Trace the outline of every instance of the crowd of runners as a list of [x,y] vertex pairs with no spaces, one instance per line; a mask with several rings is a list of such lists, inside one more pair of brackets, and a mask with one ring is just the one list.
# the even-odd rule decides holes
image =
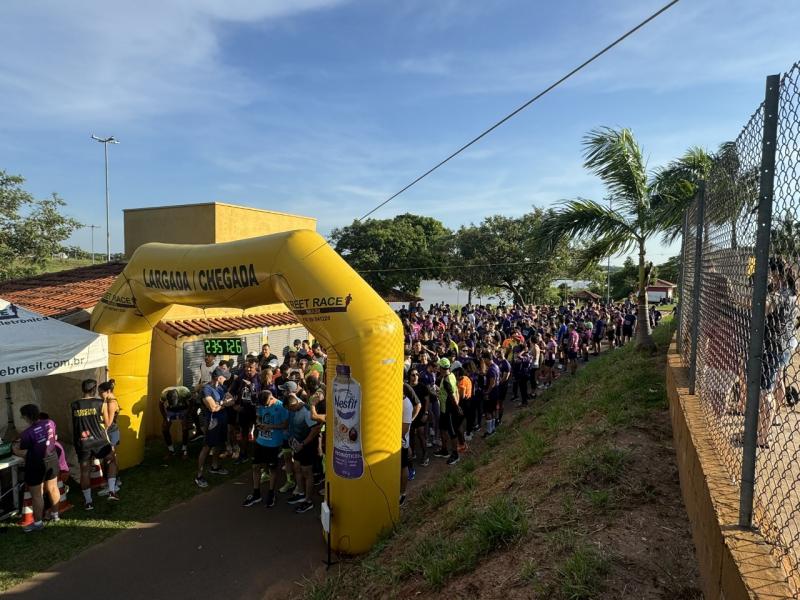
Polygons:
[[[442,458],[449,466],[457,463],[475,435],[490,436],[502,425],[506,400],[526,406],[541,389],[549,387],[559,376],[576,373],[579,361],[587,361],[603,349],[621,347],[635,336],[637,316],[633,301],[615,304],[592,302],[579,306],[571,302],[560,306],[472,307],[451,311],[448,305],[431,305],[427,311],[417,304],[398,311],[405,331],[405,349],[400,502],[404,503],[407,482],[416,476],[416,467],[429,467],[432,458]],[[206,474],[228,475],[220,461],[227,457],[237,463],[252,462],[252,489],[242,504],[275,506],[281,493],[298,514],[311,510],[324,482],[326,369],[327,356],[320,344],[297,340],[278,359],[268,344],[236,366],[207,354],[194,390],[184,387],[167,388],[162,395],[163,432],[170,456],[186,455],[190,429],[197,428],[205,433],[194,483],[207,487]],[[171,423],[176,420],[182,421],[182,444],[180,448],[171,440]],[[651,326],[657,325],[662,313],[654,310],[650,312]],[[192,396],[199,398],[199,410],[193,409]]]
[[[467,306],[458,311],[437,303],[426,310],[418,303],[399,310],[405,336],[400,504],[404,504],[407,482],[415,478],[417,467],[428,467],[436,458],[454,466],[476,436],[490,437],[502,426],[506,402],[513,401],[524,407],[559,377],[575,375],[579,361],[588,361],[603,350],[620,348],[633,339],[637,325],[636,305],[629,299],[622,303],[566,303],[559,306]],[[228,476],[222,460],[252,464],[252,488],[242,503],[246,507],[262,504],[271,509],[279,502],[279,494],[299,514],[313,509],[324,485],[326,369],[327,356],[320,344],[298,339],[278,357],[266,343],[259,355],[248,355],[237,364],[207,353],[191,386],[171,386],[161,393],[162,434],[167,448],[167,459],[189,459],[189,441],[202,437],[194,483],[201,488],[209,486],[205,475]],[[115,459],[119,435],[115,420],[120,409],[114,396],[114,382],[83,381],[83,397],[72,404],[74,441],[81,467],[81,486],[87,511],[94,507],[88,476],[94,461],[101,461],[109,484],[103,495],[117,502],[120,484]],[[41,528],[44,489],[57,509],[55,477],[65,472],[63,448],[59,453],[54,423],[32,405],[22,408],[30,424],[15,451],[27,456],[26,479],[34,497],[35,529]],[[650,326],[656,326],[662,314],[654,308],[649,312]],[[173,438],[173,428],[181,430],[179,445]]]

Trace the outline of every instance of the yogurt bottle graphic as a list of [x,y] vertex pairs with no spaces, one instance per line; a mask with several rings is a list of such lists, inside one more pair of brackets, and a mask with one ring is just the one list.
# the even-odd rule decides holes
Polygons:
[[339,477],[350,479],[356,479],[362,477],[364,470],[364,464],[362,448],[361,415],[361,391],[359,383],[350,376],[350,367],[346,365],[336,365],[336,376],[333,381],[333,398],[334,404],[333,427],[333,457],[332,461],[334,472]]

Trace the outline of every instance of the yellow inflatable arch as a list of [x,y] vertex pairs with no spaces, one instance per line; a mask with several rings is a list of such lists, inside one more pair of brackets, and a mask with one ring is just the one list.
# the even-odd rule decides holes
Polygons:
[[91,328],[109,336],[109,372],[114,379],[122,414],[130,419],[130,427],[123,428],[119,459],[122,468],[140,463],[144,452],[143,416],[147,401],[152,330],[173,303],[194,306],[243,308],[282,301],[329,351],[328,373],[326,473],[331,486],[332,511],[331,540],[334,550],[355,554],[367,551],[383,529],[394,524],[398,518],[401,430],[401,396],[403,365],[403,336],[401,323],[387,304],[315,231],[299,230],[215,245],[178,245],[151,243],[139,247],[120,276],[93,311]]

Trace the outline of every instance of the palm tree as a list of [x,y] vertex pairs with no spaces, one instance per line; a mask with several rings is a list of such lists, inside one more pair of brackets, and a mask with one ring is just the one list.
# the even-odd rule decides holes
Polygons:
[[581,237],[592,240],[581,253],[582,262],[587,264],[603,257],[638,250],[638,326],[636,336],[636,346],[645,349],[654,347],[649,321],[646,289],[647,281],[652,265],[646,261],[646,241],[664,228],[662,223],[665,200],[660,196],[656,196],[655,181],[649,180],[642,150],[631,131],[627,129],[600,128],[591,131],[584,138],[584,166],[598,176],[603,181],[613,202],[613,209],[587,199],[566,200],[543,224],[543,242],[550,246],[565,238]]

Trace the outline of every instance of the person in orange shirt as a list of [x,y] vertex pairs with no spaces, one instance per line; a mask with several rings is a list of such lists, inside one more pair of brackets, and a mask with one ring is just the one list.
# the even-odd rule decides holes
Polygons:
[[[459,404],[465,415],[469,413],[471,409],[473,390],[473,385],[471,379],[465,373],[463,365],[458,361],[454,361],[451,366],[452,372],[456,377],[459,396],[460,400]],[[473,437],[471,431],[467,430],[463,440],[470,441]],[[458,448],[461,453],[466,450],[466,444],[462,443],[463,448]],[[459,439],[463,435],[459,432]]]

